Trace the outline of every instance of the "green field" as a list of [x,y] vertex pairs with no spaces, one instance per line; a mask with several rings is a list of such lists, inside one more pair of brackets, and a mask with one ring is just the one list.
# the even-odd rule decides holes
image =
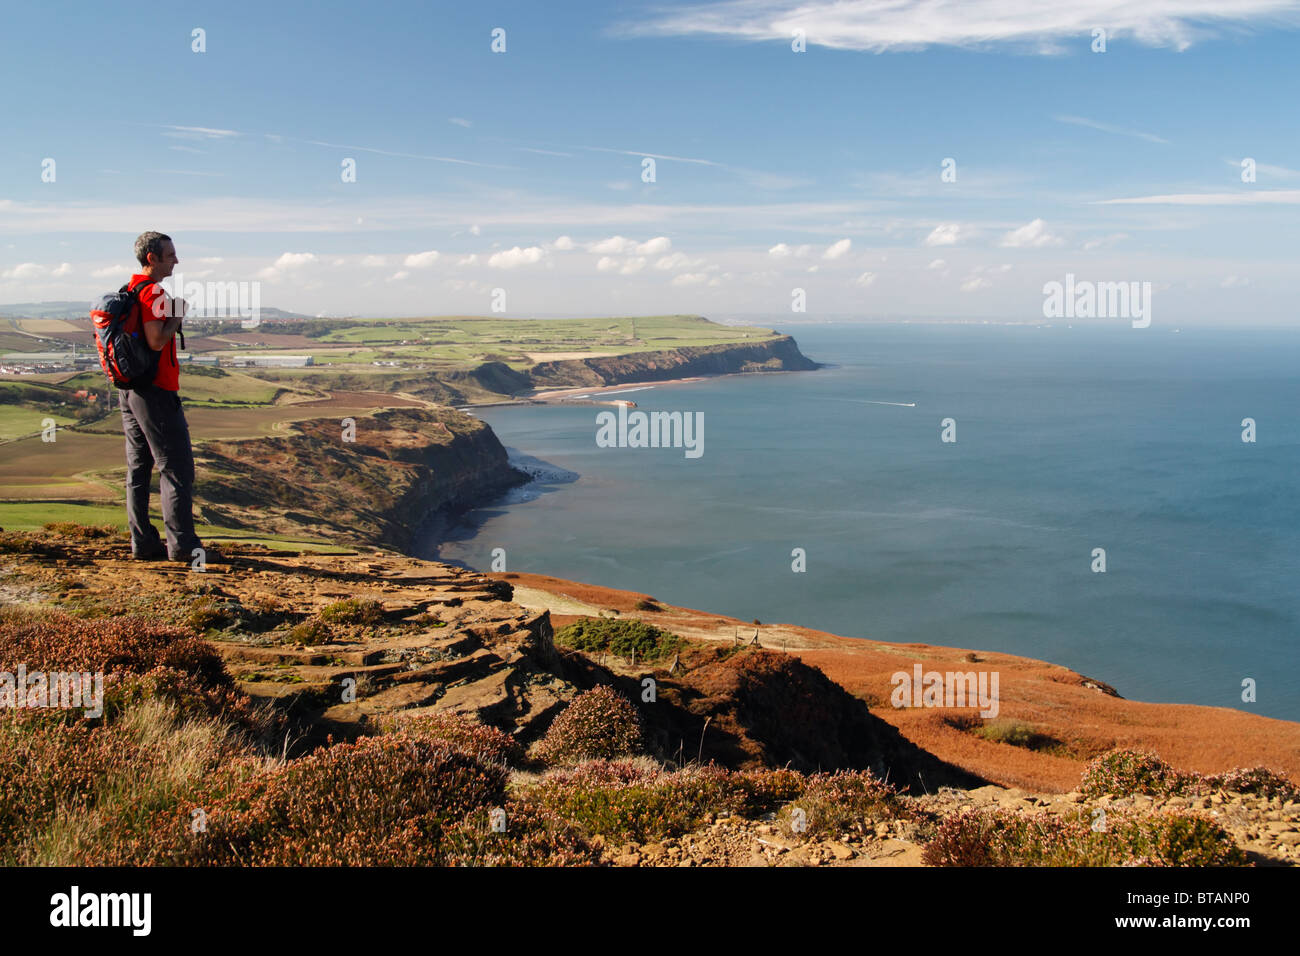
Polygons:
[[[254,348],[257,332],[227,335],[231,340],[245,339],[251,349],[237,348],[208,352],[226,361],[250,349],[265,354],[311,354],[315,367],[390,375],[422,365],[432,372],[474,367],[486,361],[500,361],[520,372],[547,358],[545,353],[557,353],[568,359],[574,352],[619,355],[684,347],[697,347],[767,339],[776,334],[771,329],[720,325],[698,316],[653,316],[648,317],[540,320],[456,316],[412,319],[380,319],[352,320],[339,329],[315,323],[315,329],[330,328],[321,335],[309,335],[314,323],[302,322],[290,327],[304,330],[294,344]],[[314,368],[292,370],[295,378],[311,379]],[[375,368],[375,361],[398,361],[398,367]],[[344,320],[327,320],[332,327]],[[279,381],[284,370],[276,370]]]
[[5,404],[0,406],[0,441],[9,441],[23,435],[27,435],[41,431],[45,418],[52,418],[60,426],[74,423],[75,419],[22,406]]
[[[363,414],[378,402],[347,395],[323,405],[284,404],[295,392],[322,399],[334,390],[407,391],[444,401],[491,402],[506,397],[490,388],[499,387],[464,376],[437,382],[447,372],[473,369],[487,361],[501,361],[522,372],[552,353],[568,359],[574,352],[612,355],[767,340],[777,333],[764,328],[719,325],[699,316],[538,320],[459,316],[382,320],[308,320],[279,323],[229,335],[240,347],[205,353],[228,356],[249,352],[314,355],[315,367],[288,369],[234,369],[188,365],[181,367],[181,391],[197,456],[204,441],[282,435],[294,420]],[[115,408],[97,420],[83,419],[74,430],[61,428],[54,444],[30,437],[47,415],[66,426],[87,408],[71,394],[84,387],[105,395],[110,387],[98,369],[64,377],[25,376],[0,379],[0,440],[8,440],[0,457],[0,500],[21,508],[93,507],[119,501],[125,466],[121,419]],[[47,520],[80,520],[75,518],[31,517],[27,524],[38,527]],[[376,367],[371,362],[399,360],[398,367]]]
[[[124,532],[128,531],[124,505],[92,505],[57,502],[30,503],[26,502],[0,502],[0,528],[7,530],[33,531],[42,529],[47,522],[70,522],[93,526],[111,525]],[[244,531],[196,522],[196,530],[202,539],[218,544],[222,541],[234,541],[259,543],[278,550],[300,550],[307,549],[328,553],[349,553],[352,549],[335,546],[322,539],[250,534]],[[159,534],[164,533],[161,513],[151,510],[151,519]]]
[[[280,387],[237,370],[229,369],[216,370],[182,365],[180,371],[180,393],[183,401],[224,402],[243,404],[268,404],[273,401]],[[63,383],[63,387],[73,390],[85,388],[102,392],[108,389],[107,379],[101,371],[80,373]],[[214,370],[220,375],[213,375]]]

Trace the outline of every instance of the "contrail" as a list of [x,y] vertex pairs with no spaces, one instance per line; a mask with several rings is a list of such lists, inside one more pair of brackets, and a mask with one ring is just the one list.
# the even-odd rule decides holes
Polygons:
[[916,403],[906,403],[866,400],[836,399],[828,399],[831,400],[852,403],[875,404],[900,407],[916,407]]

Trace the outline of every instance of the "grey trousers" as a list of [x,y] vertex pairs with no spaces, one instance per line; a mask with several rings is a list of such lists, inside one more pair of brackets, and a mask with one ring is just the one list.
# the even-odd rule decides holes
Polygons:
[[127,469],[126,502],[133,552],[140,555],[155,549],[162,543],[149,518],[150,483],[153,467],[158,467],[162,514],[166,530],[166,547],[170,558],[187,558],[201,543],[194,526],[192,500],[195,472],[189,429],[178,393],[150,385],[140,390],[118,390],[125,441]]

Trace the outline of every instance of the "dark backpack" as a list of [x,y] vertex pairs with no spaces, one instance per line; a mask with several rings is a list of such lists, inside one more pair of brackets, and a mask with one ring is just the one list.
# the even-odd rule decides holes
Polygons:
[[132,289],[129,283],[116,292],[103,296],[90,313],[94,329],[101,366],[113,385],[120,389],[131,390],[151,385],[156,377],[161,352],[151,349],[144,335],[142,317],[138,308],[140,291],[153,283],[147,278]]

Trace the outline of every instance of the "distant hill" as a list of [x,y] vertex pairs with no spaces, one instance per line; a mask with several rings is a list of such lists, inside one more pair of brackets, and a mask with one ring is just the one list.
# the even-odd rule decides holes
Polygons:
[[[48,302],[0,304],[0,318],[36,318],[71,319],[88,317],[92,304],[88,301],[46,301]],[[263,307],[259,310],[262,321],[292,320],[306,319],[315,317],[285,311],[275,308]],[[190,313],[191,318],[204,318],[201,312]]]

